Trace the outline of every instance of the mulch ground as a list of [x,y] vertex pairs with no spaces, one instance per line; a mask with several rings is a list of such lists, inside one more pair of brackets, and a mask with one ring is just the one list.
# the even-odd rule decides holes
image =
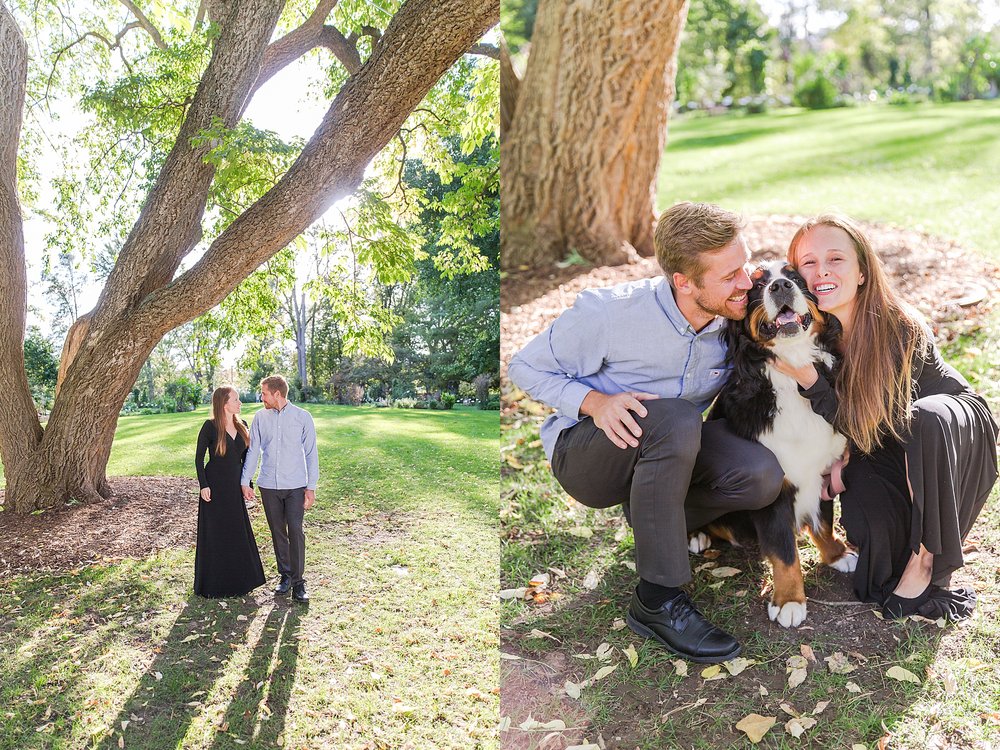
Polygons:
[[[110,501],[77,505],[25,516],[7,512],[0,513],[0,577],[27,572],[59,572],[95,563],[130,558],[142,558],[168,547],[193,547],[196,540],[198,483],[195,479],[172,477],[120,477],[109,479],[114,494]],[[4,493],[0,489],[0,507]]]

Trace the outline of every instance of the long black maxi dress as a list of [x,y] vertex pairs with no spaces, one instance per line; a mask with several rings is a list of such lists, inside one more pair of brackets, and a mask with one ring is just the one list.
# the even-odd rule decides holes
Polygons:
[[[859,559],[853,580],[854,592],[861,601],[884,603],[897,586],[912,553],[918,553],[921,544],[934,555],[932,583],[947,587],[952,572],[964,565],[963,542],[984,505],[997,478],[997,425],[984,399],[974,392],[961,374],[944,361],[933,342],[913,364],[915,390],[910,430],[904,442],[888,438],[869,455],[853,450],[842,474],[845,489],[840,495],[843,525],[849,541],[858,548]],[[832,423],[838,403],[831,384],[821,377],[813,387],[801,391],[810,401],[814,411]],[[907,482],[908,470],[912,497]]]
[[[264,584],[265,579],[261,560],[241,490],[241,475],[248,446],[239,432],[234,439],[227,434],[227,447],[225,456],[215,455],[216,431],[213,420],[206,420],[198,436],[196,459],[197,474],[201,488],[210,488],[210,503],[199,498],[197,541],[195,561],[194,593],[206,597],[222,597],[241,596]],[[209,454],[208,464],[203,464],[206,450]]]

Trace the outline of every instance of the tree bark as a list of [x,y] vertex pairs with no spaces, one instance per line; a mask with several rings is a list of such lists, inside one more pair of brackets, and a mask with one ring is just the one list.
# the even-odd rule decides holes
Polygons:
[[501,147],[502,193],[502,264],[505,269],[555,262],[574,251],[597,265],[620,264],[653,253],[654,192],[658,166],[665,143],[669,107],[673,98],[677,48],[687,11],[687,0],[553,0],[539,4],[529,58],[512,120]]
[[318,219],[333,202],[357,189],[369,161],[384,147],[442,74],[499,20],[498,0],[409,0],[398,10],[370,56],[338,93],[318,130],[285,176],[220,235],[192,269],[173,280],[180,262],[196,243],[213,171],[203,158],[206,147],[192,148],[190,139],[220,118],[228,127],[236,123],[259,76],[265,52],[283,3],[246,0],[216,7],[226,15],[210,61],[181,130],[87,324],[77,328],[76,352],[66,360],[58,396],[43,434],[34,409],[23,365],[23,336],[27,303],[23,240],[16,190],[16,149],[24,97],[26,62],[24,39],[0,0],[0,376],[9,390],[0,401],[0,453],[7,478],[6,504],[20,513],[54,506],[71,498],[92,500],[109,495],[105,471],[121,407],[154,346],[167,332],[216,306],[238,283]]

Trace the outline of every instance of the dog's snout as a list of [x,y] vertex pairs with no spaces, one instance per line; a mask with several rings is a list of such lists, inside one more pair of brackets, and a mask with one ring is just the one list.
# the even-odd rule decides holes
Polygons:
[[782,289],[787,290],[791,290],[793,285],[791,281],[787,279],[782,278],[774,281],[770,286],[770,291],[773,293],[781,291]]

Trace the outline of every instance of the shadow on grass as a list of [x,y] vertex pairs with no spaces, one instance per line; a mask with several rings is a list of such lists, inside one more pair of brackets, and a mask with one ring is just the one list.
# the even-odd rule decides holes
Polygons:
[[[213,692],[222,679],[231,679],[227,672],[237,648],[248,641],[258,604],[252,600],[230,600],[227,608],[192,595],[161,645],[154,646],[160,651],[124,704],[109,733],[96,745],[103,750],[118,749],[122,723],[129,722],[125,737],[128,748],[156,750],[167,747],[180,747],[194,722],[213,700]],[[298,656],[298,631],[301,614],[297,608],[275,605],[268,615],[238,684],[221,699],[227,702],[224,718],[214,724],[214,747],[235,747],[231,737],[248,742],[252,734],[258,734],[264,744],[272,747],[283,730]]]

